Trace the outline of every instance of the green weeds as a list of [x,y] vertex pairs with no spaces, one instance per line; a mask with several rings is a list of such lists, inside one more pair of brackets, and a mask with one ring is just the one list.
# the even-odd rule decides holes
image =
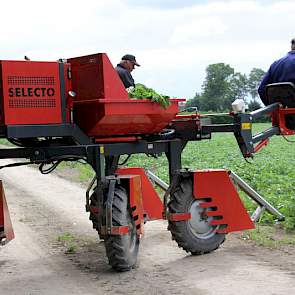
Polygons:
[[79,248],[79,246],[77,245],[75,237],[70,233],[66,232],[57,237],[57,241],[62,244],[65,248],[66,249],[65,252],[67,254],[72,254],[76,253]]

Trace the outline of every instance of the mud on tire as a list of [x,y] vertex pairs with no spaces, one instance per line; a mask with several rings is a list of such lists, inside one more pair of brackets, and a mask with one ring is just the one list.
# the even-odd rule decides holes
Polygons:
[[211,252],[217,249],[225,240],[225,234],[221,234],[217,233],[218,227],[211,225],[210,218],[204,216],[204,209],[199,206],[199,205],[202,200],[198,200],[194,198],[192,188],[192,180],[189,178],[183,178],[179,184],[171,193],[171,198],[168,204],[169,213],[182,213],[191,212],[191,219],[182,221],[169,221],[168,229],[172,235],[172,239],[176,241],[179,247],[183,248],[185,251],[190,252],[194,255],[199,255]]

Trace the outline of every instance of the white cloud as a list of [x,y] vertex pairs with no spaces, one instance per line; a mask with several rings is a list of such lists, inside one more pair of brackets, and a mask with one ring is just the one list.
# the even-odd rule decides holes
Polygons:
[[218,62],[228,63],[238,71],[246,73],[254,67],[268,68],[269,64],[289,50],[289,39],[294,36],[293,19],[295,12],[295,1],[184,1],[188,5],[193,2],[198,4],[182,7],[174,1],[172,6],[167,5],[167,10],[162,0],[158,7],[155,2],[149,7],[146,0],[144,6],[134,5],[134,1],[110,0],[37,1],[32,0],[22,1],[11,0],[1,2],[0,35],[1,52],[0,59],[21,59],[25,53],[33,59],[51,60],[100,52],[107,52],[114,65],[122,55],[129,52],[135,54],[142,67],[136,70],[133,75],[136,79],[157,90],[176,95],[192,97],[201,86],[207,64]]
[[180,44],[184,42],[188,42],[190,43],[198,41],[198,37],[213,37],[217,35],[223,35],[227,29],[227,27],[221,19],[217,17],[207,17],[205,18],[197,19],[176,27],[171,38],[171,42],[174,44]]

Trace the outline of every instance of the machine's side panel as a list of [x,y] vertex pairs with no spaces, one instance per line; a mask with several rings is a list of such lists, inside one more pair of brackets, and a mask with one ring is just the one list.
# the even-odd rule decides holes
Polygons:
[[99,54],[94,55],[71,58],[67,60],[71,65],[72,75],[72,80],[73,90],[77,93],[73,101],[89,101],[104,98],[103,77],[101,58]]
[[2,80],[3,94],[4,116],[4,124],[7,125],[44,124],[51,124],[62,123],[61,102],[59,67],[59,63],[55,62],[43,62],[21,61],[2,61]]
[[2,80],[3,82],[2,75],[2,64],[0,61],[0,107],[1,105],[0,110],[0,125],[4,125],[4,109],[3,105],[4,107],[3,94],[3,85]]

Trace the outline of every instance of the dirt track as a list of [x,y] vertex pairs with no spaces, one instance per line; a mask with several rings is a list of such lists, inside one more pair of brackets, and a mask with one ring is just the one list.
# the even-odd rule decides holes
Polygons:
[[[164,221],[148,223],[145,228],[145,236],[141,243],[139,258],[140,263],[138,268],[126,273],[116,273],[108,266],[103,243],[99,241],[84,209],[84,201],[85,189],[78,185],[52,175],[43,175],[29,167],[1,169],[0,177],[3,181],[14,227],[16,239],[4,247],[0,248],[0,295],[23,294],[29,295],[44,294],[155,294],[227,294],[251,294],[295,294],[295,252],[292,248],[289,252],[255,247],[250,243],[238,239],[236,235],[230,235],[222,247],[214,253],[202,256],[190,256],[177,247],[176,243],[172,241]],[[74,254],[65,254],[66,248],[57,241],[58,237],[66,232],[71,232],[79,241],[79,250]]]

